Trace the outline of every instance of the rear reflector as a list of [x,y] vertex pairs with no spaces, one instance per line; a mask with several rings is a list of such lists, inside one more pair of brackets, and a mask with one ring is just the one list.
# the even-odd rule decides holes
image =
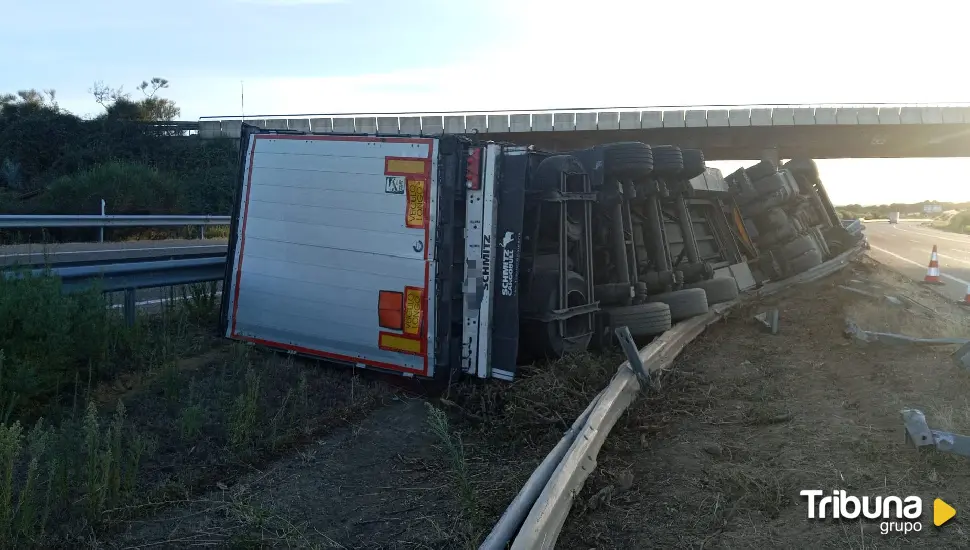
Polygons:
[[385,175],[398,175],[402,176],[419,175],[423,175],[427,173],[428,161],[423,159],[396,158],[392,157],[385,157]]
[[379,336],[379,346],[381,349],[416,355],[421,355],[421,340],[382,332]]
[[379,323],[380,327],[394,330],[401,330],[403,325],[403,295],[401,292],[379,291]]
[[466,167],[466,185],[468,189],[475,190],[479,190],[481,185],[480,173],[481,171],[481,160],[482,148],[472,148],[468,155]]

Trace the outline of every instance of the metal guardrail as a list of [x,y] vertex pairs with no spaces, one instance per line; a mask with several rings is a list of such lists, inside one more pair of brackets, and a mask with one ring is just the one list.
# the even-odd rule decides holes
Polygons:
[[[606,438],[616,422],[642,388],[640,378],[627,360],[620,367],[608,386],[596,396],[562,439],[533,473],[481,546],[479,550],[499,550],[511,543],[511,550],[553,549],[567,518],[573,501],[596,466],[596,458]],[[709,313],[679,323],[638,352],[638,358],[648,373],[657,372],[669,367],[684,348],[709,325],[745,300],[741,298],[714,306]],[[814,281],[839,271],[863,253],[862,248],[856,247],[822,264],[790,278],[766,285],[746,296],[767,296],[796,285]]]
[[195,215],[43,215],[0,215],[0,229],[23,228],[61,228],[66,227],[75,228],[94,227],[137,227],[230,225],[230,216]]
[[[230,225],[230,216],[194,215],[109,215],[103,213],[99,215],[0,215],[0,229],[53,228],[99,228],[99,243],[104,241],[104,227],[150,227],[173,226],[198,226],[200,240],[205,238],[205,225]],[[102,213],[105,207],[104,200],[102,200]]]
[[135,300],[135,291],[139,289],[185,285],[222,280],[225,272],[226,256],[168,260],[155,260],[121,263],[108,263],[93,265],[56,267],[37,269],[15,269],[2,272],[6,278],[53,275],[61,278],[63,290],[68,293],[97,288],[103,292],[125,292],[124,311],[126,322],[130,325],[134,324],[136,307]]

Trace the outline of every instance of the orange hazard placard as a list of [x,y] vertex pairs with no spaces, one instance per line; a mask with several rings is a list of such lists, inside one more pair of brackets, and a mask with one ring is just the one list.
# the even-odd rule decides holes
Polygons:
[[426,222],[425,217],[426,180],[408,179],[406,192],[407,198],[406,225],[409,228],[417,228],[424,227]]

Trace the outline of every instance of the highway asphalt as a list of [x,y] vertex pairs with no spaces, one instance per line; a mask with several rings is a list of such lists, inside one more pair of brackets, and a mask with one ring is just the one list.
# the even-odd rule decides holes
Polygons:
[[[44,245],[22,245],[0,246],[0,268],[17,265],[42,267],[46,265],[83,264],[88,262],[146,260],[151,259],[156,260],[225,254],[227,250],[227,241],[223,239],[207,239],[205,240],[172,240],[115,242],[99,243],[67,243]],[[170,295],[169,289],[161,288],[140,289],[136,293],[136,302],[139,307],[149,311],[156,310],[162,302],[167,301]],[[107,298],[114,308],[120,308],[124,302],[124,293],[110,293]],[[177,300],[181,295],[181,289],[174,289]],[[221,281],[217,287],[221,292]]]
[[898,224],[865,221],[865,233],[871,246],[869,253],[871,257],[887,265],[893,269],[918,281],[922,281],[926,275],[933,246],[937,246],[941,277],[944,284],[938,290],[952,300],[963,301],[970,285],[970,236],[941,231],[915,223],[902,222]]

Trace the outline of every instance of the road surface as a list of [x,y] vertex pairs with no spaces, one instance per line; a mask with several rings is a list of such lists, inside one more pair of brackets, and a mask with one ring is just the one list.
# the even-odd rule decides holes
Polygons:
[[227,240],[209,239],[207,240],[173,240],[90,243],[33,244],[23,245],[0,246],[0,267],[20,265],[42,266],[48,263],[53,264],[97,262],[114,260],[153,259],[161,260],[176,257],[199,256],[222,254],[227,252]]
[[[135,241],[99,243],[66,243],[46,245],[22,245],[0,246],[0,269],[12,266],[33,266],[79,264],[108,261],[158,260],[226,254],[227,250],[227,240],[208,239],[206,240],[181,240]],[[145,308],[149,311],[156,310],[162,302],[167,301],[170,295],[169,288],[150,288],[136,291],[136,303],[141,308]],[[113,308],[120,308],[124,298],[123,293],[109,293],[106,297]],[[181,297],[181,289],[175,289],[176,300]],[[216,287],[221,291],[221,281]]]
[[911,223],[892,224],[866,221],[864,230],[871,246],[870,255],[875,259],[908,276],[920,281],[925,277],[933,246],[937,246],[941,277],[944,284],[938,289],[949,298],[956,300],[963,301],[970,285],[970,235],[950,233]]

